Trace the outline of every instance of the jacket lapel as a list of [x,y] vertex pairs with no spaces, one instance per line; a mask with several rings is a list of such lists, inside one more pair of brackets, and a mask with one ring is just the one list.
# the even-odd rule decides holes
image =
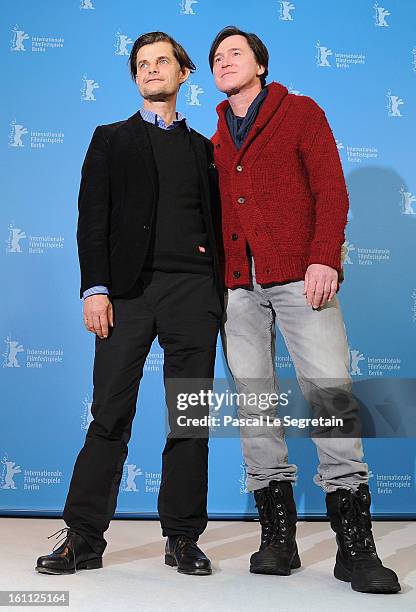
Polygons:
[[197,162],[201,189],[201,203],[205,221],[212,242],[215,246],[215,235],[212,216],[213,213],[211,203],[211,193],[208,173],[209,169],[206,147],[202,139],[192,128],[190,133],[191,141],[191,145],[194,151]]
[[127,119],[126,126],[136,146],[137,153],[138,153],[148,172],[154,195],[156,198],[157,190],[157,172],[151,143],[144,125],[144,121],[139,110],[135,114]]
[[206,197],[209,192],[208,173],[208,162],[205,145],[200,137],[199,138],[192,128],[190,133],[191,141],[191,145],[194,151],[197,161],[199,176],[200,174],[202,196],[205,201]]

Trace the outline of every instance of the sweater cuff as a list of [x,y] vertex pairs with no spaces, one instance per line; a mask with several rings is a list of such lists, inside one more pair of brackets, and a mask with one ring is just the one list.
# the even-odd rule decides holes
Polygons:
[[339,244],[318,242],[316,243],[312,243],[308,260],[308,265],[316,263],[329,266],[341,273],[342,269],[341,258],[341,245]]

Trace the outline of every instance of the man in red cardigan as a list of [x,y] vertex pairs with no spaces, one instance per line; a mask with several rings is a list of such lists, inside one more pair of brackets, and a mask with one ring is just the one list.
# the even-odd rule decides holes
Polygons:
[[[314,416],[340,414],[351,424],[359,422],[357,402],[351,392],[348,344],[342,315],[336,294],[342,279],[341,255],[348,208],[348,195],[336,143],[324,112],[311,97],[291,95],[285,86],[275,81],[266,86],[268,70],[268,50],[257,36],[229,26],[217,35],[210,48],[209,60],[217,88],[228,97],[217,106],[218,127],[212,138],[221,191],[225,283],[228,288],[222,338],[227,361],[239,393],[277,393],[274,350],[276,322],[285,340],[303,393],[314,409]],[[401,588],[395,572],[384,566],[377,554],[372,531],[367,464],[363,462],[361,435],[332,437],[327,432],[314,437],[320,464],[313,481],[326,493],[326,509],[338,544],[334,573],[336,578],[349,582],[354,590],[374,593],[397,592]],[[282,426],[268,427],[255,431],[247,425],[241,428],[242,449],[247,470],[247,489],[254,492],[262,529],[260,549],[250,557],[250,571],[254,573],[288,575],[301,565],[295,537],[297,516],[292,486],[297,477],[297,466],[288,462],[288,451]],[[276,416],[275,401],[265,410],[239,401],[239,419]]]

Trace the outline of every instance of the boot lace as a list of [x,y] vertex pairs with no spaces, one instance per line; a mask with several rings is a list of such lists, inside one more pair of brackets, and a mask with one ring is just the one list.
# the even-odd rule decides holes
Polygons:
[[364,509],[358,496],[352,492],[350,492],[341,498],[341,519],[344,537],[348,552],[353,558],[357,555],[362,555],[369,556],[373,558],[377,557],[375,545],[371,528],[371,523],[368,512]]
[[176,554],[188,543],[195,545],[195,541],[189,536],[184,535],[180,535],[176,540],[174,547],[174,554]]
[[285,506],[281,501],[276,501],[272,493],[268,489],[262,499],[256,505],[260,512],[262,520],[261,548],[271,545],[278,546],[285,543],[288,533],[287,514]]
[[[63,532],[66,532],[61,539],[56,542],[54,547],[53,548],[52,552],[54,552],[56,548],[62,541],[67,539],[69,537],[71,530],[71,529],[67,527],[59,530],[53,534],[52,534],[47,538],[49,539],[55,535],[58,534],[56,539],[58,539]],[[73,547],[70,545],[71,543],[69,539],[67,545],[70,550],[71,550],[73,556],[74,564],[74,568],[76,572],[76,559]]]

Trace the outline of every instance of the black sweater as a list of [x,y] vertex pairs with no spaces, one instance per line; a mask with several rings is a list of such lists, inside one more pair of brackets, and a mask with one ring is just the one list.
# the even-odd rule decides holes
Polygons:
[[212,273],[212,255],[208,243],[206,230],[201,207],[201,198],[197,160],[192,148],[190,136],[184,121],[173,129],[167,130],[145,121],[154,155],[158,174],[158,199],[151,241],[144,268],[168,271]]

